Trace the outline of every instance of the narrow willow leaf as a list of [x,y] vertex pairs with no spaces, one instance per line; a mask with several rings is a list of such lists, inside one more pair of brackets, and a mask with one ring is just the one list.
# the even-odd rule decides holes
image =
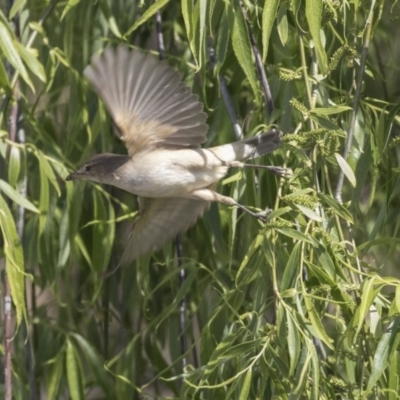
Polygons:
[[291,314],[287,313],[286,317],[287,321],[287,340],[290,360],[290,364],[289,377],[291,377],[294,373],[295,369],[297,366],[300,355],[301,346],[299,334],[298,329],[293,320],[293,316]]
[[356,187],[356,179],[353,171],[349,165],[346,161],[340,154],[336,153],[335,152],[335,156],[339,166],[344,174],[347,178],[353,187]]
[[157,0],[157,1],[151,4],[143,14],[127,31],[123,36],[125,38],[131,34],[133,32],[140,26],[151,18],[158,11],[167,4],[171,0]]
[[361,303],[357,309],[351,322],[351,326],[356,326],[356,331],[355,336],[357,336],[360,331],[365,320],[367,314],[373,301],[380,291],[380,286],[377,288],[373,288],[376,283],[375,278],[370,278],[364,282],[362,290]]
[[265,0],[262,17],[262,32],[263,54],[263,62],[265,63],[267,57],[270,37],[272,29],[276,16],[279,0]]
[[285,214],[291,211],[291,207],[283,207],[278,209],[277,209],[268,214],[267,218],[267,222],[270,221],[274,220],[273,219]]
[[12,20],[17,13],[22,9],[26,2],[26,0],[16,0],[12,6],[9,15],[9,19]]
[[34,91],[34,87],[29,77],[26,69],[21,59],[21,58],[14,45],[14,41],[9,31],[2,21],[0,21],[0,36],[1,38],[0,43],[0,47],[5,57],[20,75],[25,82],[27,83],[30,88]]
[[59,392],[59,389],[63,376],[64,367],[65,363],[65,345],[58,353],[54,361],[51,365],[50,372],[50,376],[49,383],[47,387],[47,400],[56,400],[60,397],[58,396]]
[[8,181],[11,187],[16,187],[18,181],[21,168],[21,163],[20,150],[19,148],[15,146],[11,146],[10,149],[8,161]]
[[71,247],[69,237],[69,226],[70,228],[69,219],[69,212],[68,207],[64,207],[61,218],[60,222],[59,235],[59,250],[57,267],[60,271],[64,267],[68,260],[71,251]]
[[348,106],[331,106],[333,107],[323,108],[315,108],[309,111],[313,114],[318,115],[331,115],[345,112],[346,111],[352,110],[352,108]]
[[78,334],[72,334],[71,337],[73,337],[81,349],[83,354],[92,368],[93,372],[97,379],[98,384],[101,385],[107,396],[107,398],[112,398],[113,392],[113,387],[111,383],[110,376],[106,372],[103,366],[103,362],[101,358],[97,353],[95,349],[92,344],[87,341],[84,337]]
[[296,207],[306,216],[310,219],[316,221],[320,222],[322,221],[322,217],[312,210],[307,207],[297,204],[296,203]]
[[288,40],[289,32],[286,7],[284,2],[283,1],[279,8],[277,16],[277,26],[278,34],[280,38],[282,45],[285,46]]
[[45,156],[42,152],[38,151],[37,155],[39,162],[41,171],[43,171],[43,172],[56,191],[58,196],[62,195],[61,194],[61,191],[55,175],[54,171],[49,162]]
[[15,42],[15,45],[18,50],[20,55],[31,72],[37,76],[42,82],[46,82],[46,76],[45,71],[43,66],[38,60],[32,53],[30,50],[29,50],[24,46],[18,42]]
[[290,254],[289,258],[285,267],[280,287],[280,291],[283,292],[292,287],[294,280],[300,266],[302,242],[297,242]]
[[398,313],[400,313],[400,285],[398,285],[396,286],[395,295],[395,302],[396,308]]
[[245,21],[239,6],[237,6],[235,10],[234,15],[232,26],[232,45],[235,55],[249,82],[252,88],[254,95],[258,101],[259,98],[259,94],[257,81],[255,72],[253,59],[248,36],[248,33]]
[[311,356],[312,374],[313,382],[316,382],[315,383],[312,387],[312,399],[315,400],[320,400],[319,394],[320,370],[321,366],[320,365],[320,359],[317,353],[317,351],[313,342],[309,341],[308,342],[308,347],[310,351]]
[[205,34],[207,26],[206,25],[207,21],[206,17],[208,12],[208,8],[209,0],[199,0],[199,23],[200,21],[199,30],[199,53],[197,59],[198,57],[199,63],[198,61],[199,66],[201,66],[203,62],[203,58],[205,53],[205,49],[206,39]]
[[222,185],[227,185],[240,180],[242,179],[243,175],[241,170],[238,171],[238,172],[227,178],[222,181]]
[[84,399],[83,390],[81,380],[81,369],[79,365],[78,356],[76,350],[72,344],[71,340],[67,340],[66,359],[66,366],[67,378],[69,390],[69,394],[72,400],[79,400]]
[[60,19],[63,20],[64,18],[70,10],[78,4],[81,0],[68,0],[68,2],[65,6]]
[[400,372],[399,367],[399,356],[398,352],[393,352],[393,353],[390,358],[389,363],[390,367],[388,373],[389,376],[388,381],[388,400],[398,400],[398,392],[400,380],[400,375],[399,377]]
[[306,16],[315,47],[317,56],[319,69],[323,75],[327,70],[327,57],[321,41],[321,25],[322,11],[323,7],[322,0],[306,0]]
[[327,334],[325,329],[322,324],[320,317],[316,311],[311,299],[310,298],[303,288],[304,299],[310,322],[313,329],[313,334],[327,345],[330,349],[334,350],[332,344],[333,340]]
[[353,224],[354,222],[352,214],[342,205],[338,202],[332,197],[331,196],[320,193],[320,196],[325,203],[333,210],[335,211],[335,213],[345,220]]
[[181,0],[181,9],[184,22],[186,30],[189,46],[193,55],[196,57],[196,49],[195,36],[196,38],[195,30],[195,26],[193,20],[194,10],[195,8],[193,4],[193,0]]
[[31,211],[36,213],[40,213],[39,209],[36,207],[28,200],[24,197],[17,191],[11,187],[8,183],[3,180],[0,179],[0,191],[2,191],[8,197],[13,201],[22,207],[23,207]]
[[302,242],[306,242],[313,245],[318,245],[318,242],[310,235],[306,235],[300,231],[294,229],[288,228],[279,228],[275,230],[295,240],[297,240]]
[[226,13],[223,13],[221,17],[220,23],[218,28],[216,44],[216,64],[214,72],[217,76],[225,60],[227,52],[229,41],[229,25]]
[[15,306],[17,323],[20,324],[23,317],[26,319],[25,295],[25,274],[23,250],[15,225],[15,223],[10,210],[7,204],[0,194],[0,228],[2,232],[4,243],[4,252],[6,263],[6,267],[7,277],[10,288],[12,300]]
[[239,281],[239,277],[251,258],[261,245],[263,241],[264,235],[262,234],[258,234],[251,244],[240,266],[235,279],[236,285],[238,285]]
[[4,67],[3,60],[0,59],[0,87],[4,88],[5,89],[10,89],[10,84],[9,80],[8,75]]
[[239,400],[245,400],[249,399],[249,395],[251,386],[252,374],[252,368],[249,368],[246,373],[244,379],[243,383],[239,396]]
[[367,392],[371,391],[378,380],[384,372],[389,363],[389,360],[392,355],[397,349],[397,347],[400,341],[400,334],[399,330],[400,318],[398,315],[397,317],[393,318],[389,324],[386,331],[382,336],[378,344],[376,352],[375,352],[370,375],[367,387]]
[[[100,222],[100,223],[93,226],[93,255],[92,257],[94,269],[98,272],[105,271],[109,263],[113,246],[115,234],[115,224],[113,223]],[[110,202],[108,209],[108,211],[104,202],[106,201],[98,191],[93,191],[93,197],[94,219],[101,221],[115,220],[114,208]]]
[[40,213],[39,220],[39,236],[43,233],[46,225],[47,219],[50,216],[48,215],[50,200],[50,190],[48,180],[46,174],[44,170],[40,164],[40,183],[39,206]]
[[122,39],[122,35],[118,27],[115,16],[112,13],[109,6],[107,1],[105,0],[100,0],[100,6],[103,14],[107,22],[110,29],[115,36]]

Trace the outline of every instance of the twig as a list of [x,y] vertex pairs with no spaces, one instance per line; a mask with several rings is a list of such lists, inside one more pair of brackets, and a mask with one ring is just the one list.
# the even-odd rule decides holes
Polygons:
[[[225,79],[222,74],[218,74],[218,78],[220,85],[220,89],[222,97],[230,119],[232,125],[234,130],[236,140],[239,140],[243,138],[243,135],[241,127],[237,119],[236,114],[231,97],[229,93]],[[216,65],[215,51],[213,45],[212,41],[210,38],[208,48],[208,52],[211,68],[214,69]]]
[[[347,160],[350,152],[354,134],[354,131],[358,108],[361,93],[362,85],[362,80],[364,75],[366,63],[366,58],[370,42],[371,31],[372,27],[373,11],[375,4],[376,0],[372,0],[371,5],[368,16],[366,22],[365,30],[364,43],[361,55],[356,86],[352,104],[352,110],[351,119],[346,142],[343,155],[343,159]],[[337,184],[335,192],[335,199],[340,203],[342,203],[342,191],[344,179],[344,172],[340,170]]]
[[266,103],[266,114],[269,118],[274,110],[274,105],[268,81],[265,70],[263,64],[261,55],[256,42],[251,24],[248,17],[247,12],[244,5],[242,0],[240,0],[240,5],[243,16],[245,20],[253,52],[255,58],[256,66],[261,85],[264,95]]
[[157,39],[157,43],[159,54],[160,61],[161,60],[165,58],[165,49],[164,40],[162,32],[162,19],[160,10],[158,10],[155,15],[156,25]]

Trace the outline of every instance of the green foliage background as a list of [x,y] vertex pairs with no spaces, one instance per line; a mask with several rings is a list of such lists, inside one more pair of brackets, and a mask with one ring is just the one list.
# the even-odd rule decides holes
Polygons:
[[[15,335],[13,339],[13,391],[15,399],[97,399],[158,398],[204,399],[397,399],[399,389],[400,363],[398,348],[400,313],[399,234],[400,178],[399,123],[400,8],[397,1],[285,0],[238,1],[234,0],[130,1],[126,0],[70,1],[18,0],[0,3],[0,224],[2,235],[0,262],[7,275],[15,308]],[[136,212],[136,199],[119,190],[81,182],[65,183],[67,174],[91,155],[102,152],[126,152],[111,132],[111,123],[104,107],[81,76],[92,55],[107,46],[123,43],[156,51],[155,14],[160,9],[167,60],[176,68],[205,104],[210,130],[206,146],[235,141],[233,128],[220,94],[220,79],[224,76],[237,115],[246,137],[275,124],[286,133],[283,148],[256,162],[292,168],[293,176],[281,179],[263,170],[232,171],[219,190],[252,207],[274,209],[265,225],[231,208],[215,205],[183,238],[183,265],[187,278],[181,286],[173,242],[165,245],[162,250],[104,277],[118,265],[125,239]],[[267,114],[249,37],[250,26],[265,66],[275,105],[272,115]],[[179,304],[185,295],[187,300],[187,325],[183,335],[187,342],[186,368],[180,351]],[[348,159],[343,150],[349,130],[355,132]],[[216,64],[213,69],[208,56],[210,45],[215,51]],[[17,133],[12,136],[16,106],[19,111]],[[343,188],[335,193],[341,170],[345,177]],[[362,49],[369,45],[364,69]]]

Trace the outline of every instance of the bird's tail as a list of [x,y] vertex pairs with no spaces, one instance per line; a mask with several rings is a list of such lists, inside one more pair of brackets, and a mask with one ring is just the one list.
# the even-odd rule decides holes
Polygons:
[[273,151],[278,148],[281,144],[283,133],[277,129],[273,129],[257,136],[249,138],[229,144],[219,146],[209,149],[221,160],[225,162],[242,161],[258,157],[262,155]]

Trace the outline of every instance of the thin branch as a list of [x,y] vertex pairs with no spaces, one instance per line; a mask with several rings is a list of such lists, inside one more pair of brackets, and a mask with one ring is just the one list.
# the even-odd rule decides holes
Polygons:
[[158,49],[160,61],[161,60],[165,58],[165,49],[164,40],[162,32],[162,19],[160,10],[158,10],[155,15],[156,24],[157,42]]
[[257,45],[251,24],[248,17],[247,12],[244,5],[242,0],[240,2],[241,10],[246,23],[253,52],[255,58],[256,66],[261,85],[265,99],[266,103],[266,114],[269,118],[274,110],[274,105],[270,88],[266,74],[263,64],[261,55]]
[[[221,94],[232,125],[234,130],[236,140],[240,140],[243,138],[243,134],[242,129],[238,121],[232,100],[228,90],[226,82],[224,77],[222,74],[218,74],[218,79],[219,81]],[[214,71],[216,65],[215,50],[213,46],[212,40],[210,38],[208,48],[208,53],[211,67]]]
[[[343,159],[347,160],[351,149],[353,139],[356,120],[358,108],[361,92],[362,86],[362,82],[365,70],[366,64],[366,58],[369,46],[372,26],[373,12],[376,0],[371,0],[371,7],[367,19],[365,29],[364,43],[361,55],[356,86],[356,88],[353,99],[351,119],[346,142],[343,155]],[[341,170],[339,174],[338,180],[335,192],[335,197],[338,202],[342,204],[342,191],[344,180],[344,172]]]

